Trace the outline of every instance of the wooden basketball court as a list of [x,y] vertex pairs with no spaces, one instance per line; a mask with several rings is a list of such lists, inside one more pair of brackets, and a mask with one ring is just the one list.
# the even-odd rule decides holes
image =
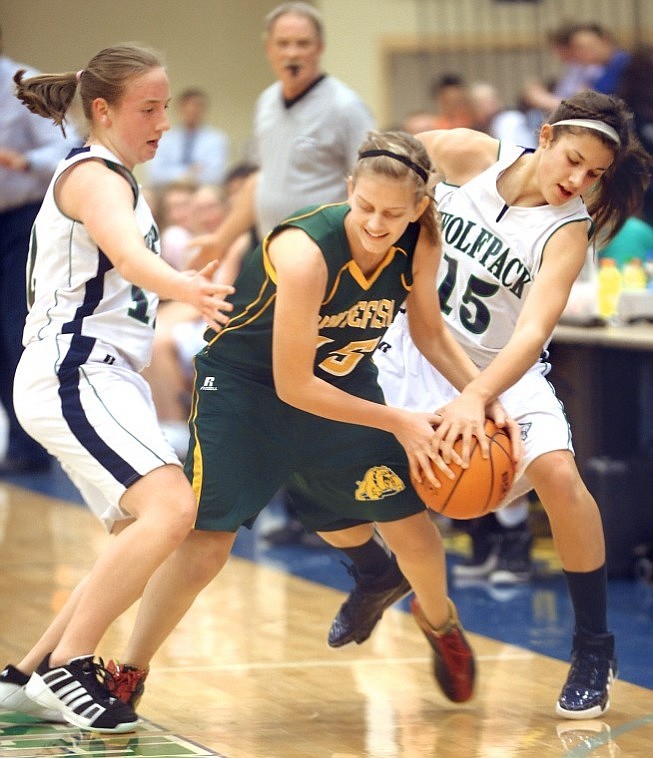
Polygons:
[[[115,737],[85,733],[71,727],[36,723],[16,714],[0,712],[0,758],[34,758],[57,755],[106,756],[225,756],[229,758],[474,758],[615,756],[642,758],[653,756],[653,691],[620,681],[614,685],[612,708],[602,720],[560,721],[553,708],[568,664],[470,633],[480,666],[477,693],[472,702],[458,707],[443,698],[432,679],[427,645],[410,616],[401,610],[389,610],[368,643],[334,651],[326,645],[326,633],[344,593],[290,575],[284,570],[233,557],[221,576],[205,591],[155,659],[140,709],[145,724],[139,732]],[[83,574],[108,537],[87,510],[0,481],[0,665],[18,661]],[[116,623],[97,651],[105,658],[119,657],[135,615],[132,610]]]

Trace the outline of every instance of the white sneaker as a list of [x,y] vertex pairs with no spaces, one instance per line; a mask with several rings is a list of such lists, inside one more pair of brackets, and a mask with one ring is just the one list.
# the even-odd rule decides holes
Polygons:
[[43,721],[66,723],[62,714],[55,710],[43,707],[29,698],[24,690],[29,677],[10,664],[0,673],[0,709],[24,714]]

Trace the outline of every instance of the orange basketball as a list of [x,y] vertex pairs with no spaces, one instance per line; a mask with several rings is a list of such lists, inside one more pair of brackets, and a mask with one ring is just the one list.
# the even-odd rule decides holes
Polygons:
[[[489,443],[489,458],[483,459],[479,441],[473,437],[469,467],[464,469],[452,463],[449,467],[456,474],[452,480],[448,478],[434,466],[434,473],[441,484],[441,488],[435,488],[425,478],[421,485],[413,479],[413,485],[427,507],[432,510],[455,519],[472,519],[486,514],[494,510],[509,490],[514,480],[514,468],[511,456],[512,452],[511,443],[508,433],[496,427],[492,420],[487,419],[485,425],[485,433]],[[453,445],[459,454],[463,440],[459,439]]]

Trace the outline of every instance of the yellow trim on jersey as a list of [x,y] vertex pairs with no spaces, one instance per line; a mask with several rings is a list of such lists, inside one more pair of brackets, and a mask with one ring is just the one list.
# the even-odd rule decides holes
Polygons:
[[269,306],[276,298],[276,291],[259,307],[255,313],[237,324],[231,325],[234,320],[244,318],[248,313],[252,309],[260,302],[270,279],[266,279],[263,284],[256,299],[246,306],[243,311],[235,316],[231,317],[225,326],[207,343],[207,347],[212,346],[225,332],[235,331],[248,325],[257,319]]
[[192,425],[194,438],[193,453],[193,476],[191,484],[197,503],[200,503],[203,480],[203,461],[201,448],[195,423],[197,417],[199,394],[196,388],[197,380],[197,371],[194,365],[193,370],[194,374],[193,381],[193,391],[191,403],[190,419],[193,423]]
[[286,218],[283,222],[266,234],[262,242],[262,257],[265,270],[268,276],[273,283],[277,285],[276,271],[270,259],[268,251],[270,242],[273,236],[287,228],[294,222],[312,216],[326,208],[347,205],[346,201],[324,204],[314,208],[307,212]]
[[[334,283],[330,292],[322,303],[322,305],[326,305],[333,297],[337,291],[340,280],[345,271],[349,271],[351,276],[362,289],[366,291],[370,289],[384,270],[392,263],[398,252],[407,257],[406,251],[401,248],[392,246],[389,250],[383,260],[378,266],[371,277],[367,278],[362,272],[355,260],[351,259],[341,268],[334,279]],[[402,274],[402,281],[405,289],[410,290],[405,281],[405,279]]]
[[[270,283],[277,287],[276,272],[269,256],[268,247],[275,230],[271,230],[264,238],[261,245],[262,249],[262,260],[266,276],[260,288],[256,299],[251,302],[238,314],[233,315],[222,329],[207,343],[207,347],[214,345],[221,335],[231,331],[235,331],[254,322],[276,299],[276,288],[264,302],[263,298],[268,290]],[[371,288],[382,273],[394,260],[398,253],[408,258],[407,252],[403,248],[392,246],[369,279],[364,275],[356,262],[352,258],[343,265],[336,275],[331,289],[321,304],[323,306],[329,303],[338,291],[340,281],[345,271],[349,271],[351,276],[362,289],[367,291]],[[312,216],[322,209],[347,204],[340,202],[336,203],[325,204],[308,212],[289,218],[283,222],[283,229],[288,228],[291,222]],[[408,293],[411,289],[402,273],[402,283]],[[255,307],[256,311],[248,315]]]
[[[339,201],[341,202],[326,203],[316,207],[305,213],[286,218],[281,225],[285,226],[295,221],[307,218],[320,212],[324,209],[337,206],[348,205],[348,201]],[[272,232],[265,236],[269,237]]]

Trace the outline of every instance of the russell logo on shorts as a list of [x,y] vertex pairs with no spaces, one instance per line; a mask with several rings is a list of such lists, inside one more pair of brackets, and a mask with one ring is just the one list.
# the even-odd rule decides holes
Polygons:
[[219,389],[215,385],[215,376],[206,376],[201,387],[200,386],[200,391],[216,391]]

